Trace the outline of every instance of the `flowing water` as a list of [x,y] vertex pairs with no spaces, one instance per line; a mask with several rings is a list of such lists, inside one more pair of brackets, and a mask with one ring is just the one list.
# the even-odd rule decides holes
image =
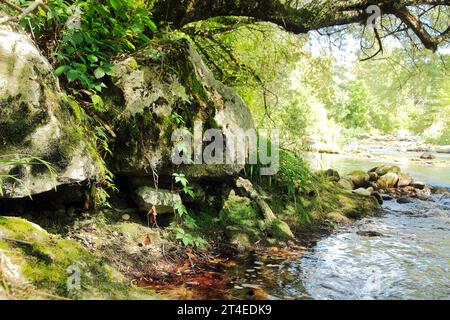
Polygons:
[[[272,255],[261,261],[261,257],[250,257],[229,271],[235,286],[230,292],[231,296],[238,298],[303,299],[450,299],[450,196],[443,194],[436,194],[433,201],[424,201],[413,199],[408,204],[399,204],[394,200],[383,203],[384,215],[363,219],[351,226],[338,228],[334,233],[319,240],[313,248],[295,259],[285,259]],[[398,153],[387,162],[386,158],[356,159],[349,156],[329,155],[316,158],[312,155],[308,157],[313,166],[319,158],[321,166],[325,169],[331,167],[343,172],[359,169],[367,170],[379,164],[390,162],[401,166],[402,170],[431,185],[446,188],[450,188],[450,167],[443,165],[436,165],[425,162],[410,162],[411,153],[405,154]],[[372,231],[378,234],[374,237],[366,236],[362,231]],[[449,155],[438,155],[446,161],[450,159]],[[264,295],[259,294],[255,289],[264,291]]]

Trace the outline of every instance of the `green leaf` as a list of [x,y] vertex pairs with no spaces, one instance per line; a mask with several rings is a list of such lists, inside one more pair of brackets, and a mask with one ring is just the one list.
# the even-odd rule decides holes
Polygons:
[[155,23],[150,19],[147,19],[146,23],[148,27],[152,32],[156,32],[157,31],[157,27]]
[[79,79],[81,74],[80,73],[80,72],[74,69],[70,69],[67,73],[67,78],[69,82],[75,81],[75,80]]
[[117,10],[121,8],[122,7],[122,3],[121,0],[110,0],[110,3],[114,10]]
[[105,76],[105,72],[101,67],[97,67],[99,68],[96,68],[94,72],[94,76],[98,79],[103,78]]
[[60,66],[55,70],[55,75],[58,77],[68,70],[69,68],[70,70],[70,66],[64,65]]
[[103,109],[104,105],[103,99],[99,96],[97,95],[93,95],[91,98],[93,105],[94,109],[98,111],[101,111]]
[[99,58],[98,60],[98,57],[92,54],[89,54],[87,57],[90,62],[93,63],[98,62]]

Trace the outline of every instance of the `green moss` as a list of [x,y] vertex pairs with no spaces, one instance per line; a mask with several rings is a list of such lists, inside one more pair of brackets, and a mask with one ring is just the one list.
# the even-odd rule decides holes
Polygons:
[[29,103],[23,100],[19,94],[17,96],[9,98],[5,100],[0,100],[0,145],[19,145],[23,143],[26,137],[34,131],[36,127],[42,124],[49,119],[45,111],[41,110],[37,111],[33,111]]
[[[99,260],[74,240],[63,239],[57,236],[49,234],[38,226],[19,218],[10,218],[0,217],[0,234],[4,237],[21,241],[0,239],[0,248],[5,251],[10,259],[18,266],[23,277],[32,285],[33,289],[17,287],[15,291],[23,298],[34,298],[38,295],[44,297],[62,297],[80,299],[114,299],[159,298],[154,293],[136,288],[126,282],[123,277],[110,267]],[[69,290],[67,284],[69,267],[74,267],[80,269],[81,281],[81,288],[77,290]]]

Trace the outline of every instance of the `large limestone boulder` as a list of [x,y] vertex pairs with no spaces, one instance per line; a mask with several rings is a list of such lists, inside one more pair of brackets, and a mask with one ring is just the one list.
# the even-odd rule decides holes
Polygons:
[[[150,46],[115,64],[112,79],[113,87],[104,97],[108,110],[107,114],[112,121],[117,138],[112,145],[114,157],[110,162],[114,171],[120,175],[137,176],[150,176],[155,170],[159,175],[170,174],[172,169],[171,159],[173,148],[171,137],[173,131],[184,126],[193,133],[194,122],[199,120],[204,130],[211,128],[219,129],[226,134],[236,133],[239,128],[245,130],[254,128],[254,123],[250,112],[241,98],[230,88],[216,80],[193,47],[186,40],[178,40]],[[207,165],[197,164],[184,166],[176,170],[185,172],[188,177],[221,177],[235,174],[243,169],[243,165]]]
[[64,184],[79,183],[89,179],[95,179],[98,174],[98,170],[93,157],[89,151],[81,133],[73,124],[69,116],[70,102],[60,89],[51,66],[41,54],[29,36],[12,26],[0,25],[0,181],[0,197],[9,198],[19,198],[48,191]]

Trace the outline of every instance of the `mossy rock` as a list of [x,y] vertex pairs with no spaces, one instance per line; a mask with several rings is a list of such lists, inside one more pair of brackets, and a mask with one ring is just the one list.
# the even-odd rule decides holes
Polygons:
[[[48,233],[43,229],[36,225],[20,218],[0,216],[0,251],[13,265],[17,272],[17,278],[7,280],[7,288],[3,288],[10,298],[31,299],[58,299],[62,298],[79,299],[153,299],[161,297],[150,291],[136,288],[130,284],[115,270],[95,257],[76,241],[65,239]],[[72,282],[70,278],[79,272],[80,278],[79,286],[72,287],[67,284]]]
[[[171,140],[172,132],[183,126],[192,133],[195,122],[200,122],[205,130],[213,128],[232,133],[240,129],[254,129],[254,123],[250,112],[240,96],[231,89],[215,79],[212,73],[206,66],[194,48],[185,39],[167,40],[157,43],[158,49],[151,44],[124,60],[116,63],[112,76],[112,87],[104,92],[104,98],[107,110],[105,116],[118,136],[112,144],[113,156],[109,161],[116,174],[139,176],[151,176],[151,167],[157,170],[160,175],[171,174],[172,166],[171,156],[174,144]],[[190,177],[223,177],[235,174],[243,169],[243,165],[198,165],[182,165],[176,170]]]
[[289,240],[293,240],[295,238],[288,224],[280,219],[276,219],[271,222],[270,226],[270,230],[269,232],[271,236],[277,239]]
[[20,198],[49,191],[60,185],[78,183],[88,180],[95,180],[98,176],[100,169],[95,156],[90,150],[90,142],[84,135],[71,116],[71,101],[61,90],[52,68],[29,36],[6,25],[0,25],[2,44],[0,50],[0,177],[10,177],[3,179],[0,192],[0,198]]
[[351,180],[356,188],[366,187],[367,186],[369,181],[370,181],[370,177],[368,173],[364,171],[358,170],[356,171],[354,171],[348,174],[346,178]]

